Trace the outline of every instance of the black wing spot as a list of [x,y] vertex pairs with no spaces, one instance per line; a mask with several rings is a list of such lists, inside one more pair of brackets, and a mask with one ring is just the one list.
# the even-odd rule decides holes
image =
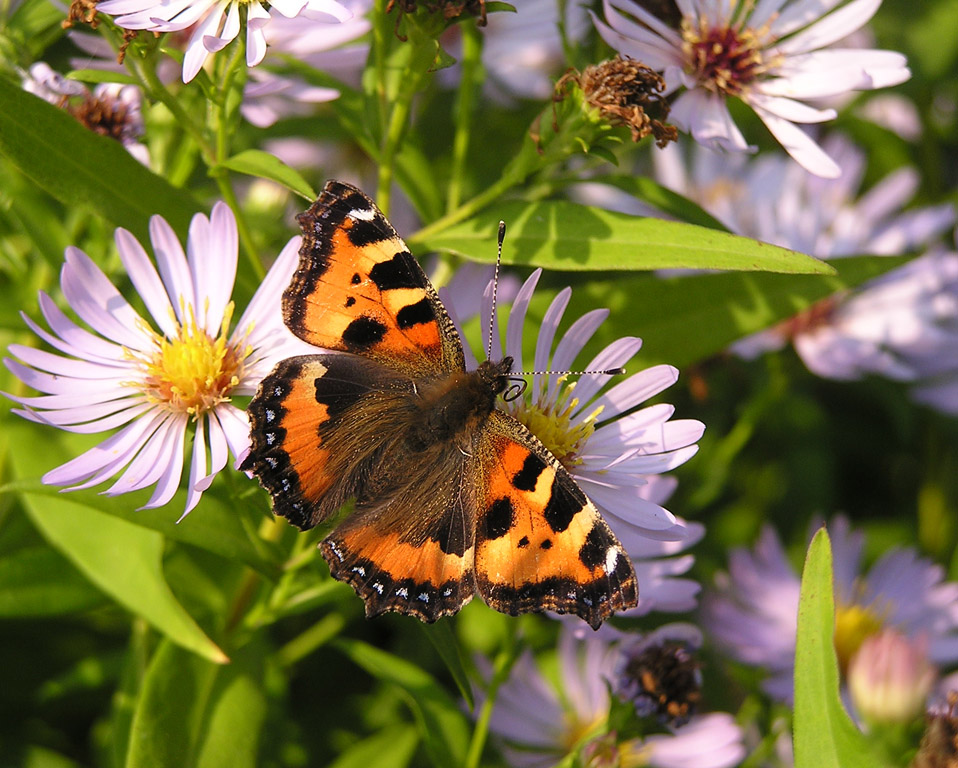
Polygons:
[[583,497],[579,500],[569,489],[565,487],[556,479],[552,485],[550,499],[544,511],[545,518],[554,532],[559,533],[567,529],[573,518],[585,506],[585,499],[584,494],[579,494]]
[[363,316],[354,320],[348,325],[343,333],[343,343],[352,350],[362,350],[380,342],[387,332],[386,326],[376,319]]
[[544,550],[548,550],[552,548],[553,544],[552,540],[546,539],[540,544],[540,548]]
[[528,537],[523,536],[517,544],[517,548],[525,548],[530,544]]
[[596,568],[605,563],[607,551],[612,542],[599,525],[594,524],[579,552],[579,558],[584,565],[592,571]]
[[362,280],[361,275],[360,277],[359,273],[354,273],[351,279],[351,284],[356,285],[360,284]]
[[485,520],[486,534],[488,539],[496,539],[501,537],[508,533],[514,525],[514,509],[511,500],[507,497],[502,497],[494,502],[489,508],[486,513]]
[[513,486],[522,491],[534,491],[539,477],[546,466],[542,459],[530,452],[527,456],[523,464],[522,469],[513,476],[512,481]]
[[355,297],[349,296],[351,297],[347,297],[345,304],[345,308],[349,308],[355,305],[356,301]]
[[377,263],[370,271],[369,276],[381,291],[387,291],[396,289],[425,288],[426,282],[423,275],[418,273],[409,265],[413,257],[408,251],[400,251],[389,260]]
[[396,315],[397,324],[400,329],[407,329],[419,324],[427,324],[435,321],[436,317],[432,306],[427,297],[423,297],[420,301],[402,308]]

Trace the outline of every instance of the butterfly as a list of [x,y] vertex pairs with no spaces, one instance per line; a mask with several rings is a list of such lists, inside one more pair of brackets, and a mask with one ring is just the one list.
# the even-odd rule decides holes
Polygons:
[[283,360],[262,381],[248,409],[252,447],[241,468],[253,472],[271,496],[274,512],[304,530],[331,519],[351,499],[355,507],[319,545],[333,577],[350,584],[364,601],[367,617],[394,610],[430,622],[455,613],[477,593],[490,607],[510,615],[547,610],[578,615],[596,630],[613,612],[636,606],[639,590],[631,560],[604,520],[564,467],[526,427],[495,404],[509,383],[513,359],[486,360],[467,372],[461,339],[438,295],[396,231],[366,194],[344,182],[328,181],[316,202],[298,218],[303,232],[300,261],[282,301],[285,324],[297,338],[328,351]]

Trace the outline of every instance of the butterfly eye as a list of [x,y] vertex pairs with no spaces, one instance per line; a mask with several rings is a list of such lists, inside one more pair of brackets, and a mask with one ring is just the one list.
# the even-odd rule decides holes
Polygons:
[[507,402],[511,402],[522,396],[526,389],[528,384],[525,378],[509,376],[505,378],[511,382],[505,390],[502,395],[503,400]]

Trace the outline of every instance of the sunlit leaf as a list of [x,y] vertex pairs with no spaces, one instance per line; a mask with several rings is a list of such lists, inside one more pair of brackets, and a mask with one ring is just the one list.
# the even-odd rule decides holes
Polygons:
[[181,236],[186,235],[191,217],[201,208],[190,194],[173,186],[138,162],[115,140],[93,133],[64,111],[0,78],[0,152],[7,157],[27,176],[48,193],[68,205],[84,205],[115,225],[127,228],[142,241],[148,240],[148,219],[155,214],[162,215]]
[[878,768],[886,764],[874,750],[870,742],[851,720],[845,711],[840,697],[838,663],[834,645],[835,612],[831,547],[827,532],[823,528],[815,534],[809,548],[803,573],[798,618],[795,664],[795,698],[793,727],[795,768]]
[[409,243],[420,253],[429,250],[448,251],[476,261],[491,262],[495,260],[498,221],[505,220],[507,228],[503,252],[503,263],[546,267],[555,270],[624,271],[684,268],[819,274],[833,274],[832,266],[800,253],[717,230],[684,223],[628,215],[560,200],[535,202],[507,201],[492,206],[473,218],[421,239],[413,236]]

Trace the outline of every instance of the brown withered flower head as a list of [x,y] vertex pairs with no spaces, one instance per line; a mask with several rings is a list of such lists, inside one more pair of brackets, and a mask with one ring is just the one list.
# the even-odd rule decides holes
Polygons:
[[656,640],[641,642],[631,649],[625,650],[625,662],[620,672],[618,691],[620,697],[633,703],[640,718],[654,716],[661,722],[677,727],[688,722],[701,700],[702,677],[700,664],[691,645],[680,639]]
[[948,694],[947,703],[939,706],[927,716],[926,727],[918,751],[908,768],[956,768],[958,764],[958,692],[953,691]]
[[555,100],[562,100],[566,86],[571,82],[576,83],[582,91],[586,103],[595,108],[612,125],[625,125],[630,128],[633,142],[652,135],[660,148],[677,139],[677,128],[665,122],[669,112],[669,106],[662,94],[665,84],[661,76],[652,69],[633,59],[617,56],[610,60],[586,67],[582,72],[572,71],[563,76],[557,83]]

